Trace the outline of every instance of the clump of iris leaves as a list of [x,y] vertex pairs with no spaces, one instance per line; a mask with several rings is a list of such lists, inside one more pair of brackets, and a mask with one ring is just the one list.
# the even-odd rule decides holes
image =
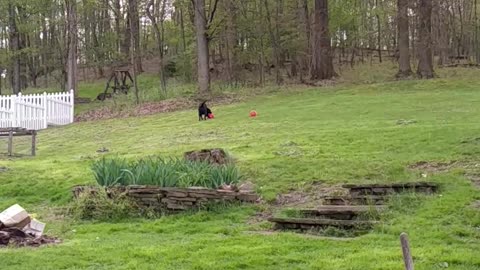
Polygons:
[[198,162],[174,158],[166,159],[154,156],[133,160],[129,160],[119,157],[105,157],[94,162],[91,167],[98,184],[105,187],[136,185],[147,185],[163,187],[202,187],[215,189],[225,185],[230,185],[239,183],[242,177],[238,169],[233,163],[222,165],[214,165],[204,162]]

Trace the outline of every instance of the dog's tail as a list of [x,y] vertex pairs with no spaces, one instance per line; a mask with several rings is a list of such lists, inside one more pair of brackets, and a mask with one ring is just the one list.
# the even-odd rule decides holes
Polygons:
[[200,104],[200,108],[201,107],[205,105],[207,101],[206,100],[204,101]]

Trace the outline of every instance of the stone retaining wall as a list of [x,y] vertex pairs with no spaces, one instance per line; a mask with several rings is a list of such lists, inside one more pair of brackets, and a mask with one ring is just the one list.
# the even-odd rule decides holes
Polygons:
[[[107,192],[118,192],[123,193],[128,197],[132,199],[141,207],[145,207],[158,209],[177,210],[182,210],[197,209],[208,204],[223,202],[256,202],[260,199],[254,192],[248,191],[242,191],[220,190],[201,188],[165,188],[153,186],[128,186],[126,187],[121,187],[107,188]],[[78,186],[73,188],[74,197],[77,198],[84,192],[95,192],[99,187]]]

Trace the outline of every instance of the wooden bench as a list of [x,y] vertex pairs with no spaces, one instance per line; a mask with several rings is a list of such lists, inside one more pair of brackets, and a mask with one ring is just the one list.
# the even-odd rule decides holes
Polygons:
[[13,155],[13,137],[20,136],[32,136],[31,155],[34,156],[36,155],[36,139],[37,131],[35,130],[29,130],[22,128],[0,128],[0,137],[8,137],[8,155],[11,156]]

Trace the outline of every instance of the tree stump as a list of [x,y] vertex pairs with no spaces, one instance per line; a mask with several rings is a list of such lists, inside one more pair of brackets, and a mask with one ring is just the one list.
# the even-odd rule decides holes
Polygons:
[[187,152],[183,155],[186,160],[198,162],[205,162],[211,164],[221,165],[229,163],[230,160],[224,150],[219,148],[215,148],[217,149],[204,149],[197,151],[193,151]]

